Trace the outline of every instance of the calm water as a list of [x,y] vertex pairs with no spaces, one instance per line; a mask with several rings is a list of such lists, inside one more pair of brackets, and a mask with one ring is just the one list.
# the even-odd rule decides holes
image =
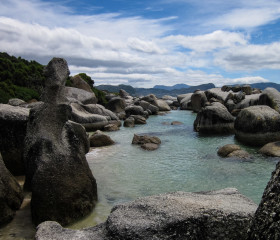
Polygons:
[[[256,148],[248,148],[242,145],[240,146],[252,154],[252,158],[249,162],[235,159],[223,159],[217,156],[217,151],[220,146],[231,143],[241,144],[235,140],[233,135],[227,136],[212,136],[210,137],[200,136],[193,131],[193,124],[196,115],[188,111],[173,111],[165,116],[151,116],[146,125],[137,126],[134,128],[121,128],[120,131],[108,133],[117,144],[116,145],[92,150],[87,156],[90,167],[97,181],[99,197],[99,202],[91,215],[85,219],[69,227],[78,228],[91,226],[105,221],[113,205],[123,202],[133,200],[138,197],[156,194],[165,192],[184,191],[200,191],[218,189],[229,187],[234,187],[257,203],[259,203],[264,189],[268,181],[278,159],[270,158],[265,158],[258,154]],[[162,140],[162,144],[158,150],[151,152],[142,150],[139,146],[131,145],[132,138],[135,133],[138,134],[148,134],[157,136]],[[176,126],[169,125],[173,121],[180,121],[184,125]]]

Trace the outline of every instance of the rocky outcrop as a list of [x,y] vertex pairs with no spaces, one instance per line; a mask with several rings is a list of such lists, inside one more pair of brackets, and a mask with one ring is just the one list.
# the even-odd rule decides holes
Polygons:
[[2,158],[1,153],[0,154],[0,225],[10,222],[13,218],[15,214],[16,210],[18,210],[20,207],[23,200],[23,192],[20,186],[16,180],[12,175],[6,168]]
[[109,136],[98,130],[99,131],[97,131],[91,135],[90,139],[89,137],[90,145],[92,147],[100,147],[112,145],[115,143]]
[[202,133],[230,133],[234,131],[234,122],[235,118],[230,114],[225,106],[218,102],[215,102],[211,104],[212,105],[204,108],[198,113],[195,121],[194,122],[194,127],[195,131]]
[[280,95],[279,91],[273,88],[266,88],[262,93],[259,98],[259,104],[261,105],[265,105],[269,106],[275,110],[280,113]]
[[90,92],[78,88],[72,87],[65,87],[62,94],[65,95],[70,102],[77,102],[83,104],[95,104],[97,103],[97,99],[95,95],[92,91]]
[[260,153],[266,156],[279,157],[280,157],[280,143],[279,141],[277,142],[273,142],[265,144],[259,151],[259,153]]
[[247,240],[279,239],[280,235],[280,188],[279,189],[280,183],[280,163],[278,162],[275,170],[272,174],[271,178],[266,187],[263,194],[262,199],[258,207],[252,222],[250,229]]
[[203,107],[204,107],[207,101],[207,99],[205,93],[202,91],[198,91],[194,92],[191,96],[191,102],[192,110],[195,112],[199,112],[202,108]]
[[267,143],[280,140],[280,114],[271,108],[267,106],[253,106],[244,109],[239,113],[235,121],[234,127],[235,129],[235,135],[238,140],[246,144],[251,145],[263,145]]
[[113,97],[113,98],[109,100],[110,101],[106,104],[106,108],[110,110],[115,113],[117,113],[124,112],[125,110],[126,105],[125,100],[119,97]]
[[44,104],[35,108],[31,109],[30,114],[25,141],[25,151],[24,155],[26,175],[25,187],[32,190],[31,208],[33,223],[38,224],[47,220],[52,220],[57,221],[64,226],[86,215],[91,211],[95,204],[97,199],[97,189],[96,182],[86,160],[85,155],[89,149],[89,143],[86,132],[83,126],[67,120],[71,117],[71,109],[63,95],[65,82],[69,74],[68,66],[64,59],[54,58],[49,63],[45,69],[45,75]]
[[84,240],[88,239],[101,240],[107,240],[111,239],[118,240],[126,240],[130,239],[141,240],[153,240],[157,239],[164,240],[200,239],[217,240],[222,240],[226,239],[233,240],[245,240],[250,221],[256,209],[256,205],[250,200],[242,195],[235,189],[228,188],[216,191],[195,193],[178,192],[140,198],[134,201],[118,205],[113,208],[106,222],[95,227],[82,230],[75,230],[63,229],[59,224],[52,222],[42,223],[38,228],[36,235],[36,240],[45,240],[50,239],[54,240],[63,239],[72,240],[77,239]]
[[25,171],[24,170],[23,154],[24,148],[23,144],[26,133],[27,124],[29,116],[29,109],[20,107],[16,107],[6,104],[0,104],[0,149],[5,164],[9,171],[14,175],[24,175]]
[[84,81],[80,75],[75,75],[75,76],[70,78],[70,80],[72,87],[76,88],[81,89],[90,93],[92,93],[91,87],[88,83]]

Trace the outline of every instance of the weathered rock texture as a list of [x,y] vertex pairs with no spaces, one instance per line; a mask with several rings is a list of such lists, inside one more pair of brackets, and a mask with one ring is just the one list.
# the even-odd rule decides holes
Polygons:
[[237,139],[247,144],[252,145],[263,145],[267,143],[280,140],[280,114],[276,111],[269,107],[261,105],[262,106],[254,106],[243,109],[238,115],[235,121],[234,127],[235,129],[235,135]]
[[23,148],[23,144],[26,133],[27,124],[29,116],[29,109],[20,107],[15,107],[10,105],[4,104],[0,104],[0,150],[2,154],[4,162],[6,166],[11,173],[15,175],[24,175],[24,170],[23,153],[24,149]]
[[272,240],[280,239],[280,180],[280,163],[278,163],[275,170],[272,174],[271,178],[267,185],[263,195],[260,203],[253,219],[249,234],[248,240]]
[[27,134],[25,140],[25,155],[26,178],[25,187],[32,189],[32,197],[31,204],[32,218],[35,224],[48,220],[53,220],[65,225],[74,221],[90,212],[94,206],[97,199],[97,191],[96,182],[86,160],[85,155],[89,149],[89,142],[84,127],[79,124],[69,121],[71,114],[71,107],[66,103],[63,95],[65,82],[69,74],[68,66],[64,59],[54,58],[47,66],[45,70],[46,79],[44,96],[45,104],[34,108],[30,112]]
[[235,118],[230,114],[225,106],[218,102],[213,102],[211,105],[201,109],[201,110],[197,115],[196,119],[194,122],[194,127],[195,131],[202,133],[230,133],[234,131],[234,122]]
[[18,210],[20,207],[23,200],[23,192],[20,186],[16,180],[12,175],[7,169],[2,159],[1,152],[0,154],[0,225],[7,223],[12,220],[15,214],[16,210]]
[[83,240],[87,239],[102,240],[185,240],[223,240],[227,239],[232,240],[241,240],[246,239],[249,223],[256,209],[256,205],[251,201],[242,195],[235,189],[225,189],[217,191],[196,193],[191,193],[179,192],[140,198],[134,201],[118,205],[113,208],[106,222],[96,227],[77,231],[66,229],[62,229],[57,223],[49,222],[44,223],[39,226],[36,236],[36,240],[45,240],[50,239],[54,240],[63,239],[71,240],[78,239]]

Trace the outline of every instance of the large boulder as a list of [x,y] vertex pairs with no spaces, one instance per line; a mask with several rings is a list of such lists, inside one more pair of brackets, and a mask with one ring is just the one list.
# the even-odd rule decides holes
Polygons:
[[124,120],[123,126],[126,127],[134,127],[135,125],[135,119],[132,117],[128,117],[128,118]]
[[253,106],[243,109],[238,115],[235,121],[234,127],[235,129],[235,135],[238,140],[246,144],[251,145],[263,145],[267,143],[280,140],[280,115],[278,112],[267,106],[259,105],[261,106]]
[[91,135],[90,139],[89,137],[90,145],[92,147],[100,147],[112,145],[115,143],[110,137],[99,130],[97,131]]
[[190,94],[185,94],[183,99],[181,99],[180,104],[180,109],[183,110],[192,110],[192,107],[191,98],[193,94],[194,93],[188,93]]
[[154,94],[150,94],[150,95],[144,97],[140,100],[143,100],[150,103],[155,106],[159,108],[159,111],[170,111],[171,109],[169,105],[163,100],[161,99],[157,99],[155,95]]
[[154,144],[160,145],[161,144],[161,140],[158,137],[154,136],[144,135],[140,135],[134,134],[133,141],[132,139],[132,144],[142,145],[147,144],[149,143]]
[[234,122],[235,118],[229,113],[226,107],[222,104],[218,102],[214,102],[209,106],[207,106],[204,108],[198,113],[196,118],[194,122],[194,127],[195,131],[202,133],[230,133],[234,131]]
[[145,114],[143,108],[140,106],[132,105],[125,108],[125,110],[126,116],[128,117],[132,115],[139,115],[144,116]]
[[[71,103],[72,112],[71,113],[71,120],[75,122],[83,124],[88,123],[106,122],[108,125],[108,121],[112,118],[109,115],[104,113],[103,115],[96,114],[92,113],[91,112],[94,112],[92,107],[86,107],[86,105],[82,105],[77,103]],[[90,110],[88,111],[86,110]]]
[[72,87],[76,88],[81,89],[90,93],[92,93],[92,90],[90,85],[85,81],[84,81],[80,75],[75,75],[75,76],[70,78],[70,81],[72,85]]
[[101,240],[115,239],[116,240],[171,240],[181,240],[185,239],[196,240],[204,239],[211,240],[245,240],[247,236],[247,232],[249,224],[256,209],[256,205],[250,200],[239,193],[236,189],[230,188],[216,191],[195,193],[179,192],[158,195],[140,198],[134,201],[118,205],[113,208],[106,222],[95,227],[82,230],[76,230],[64,229],[56,223],[52,222],[48,222],[41,224],[38,228],[36,235],[36,240],[45,240],[50,239],[54,240],[63,239],[72,240],[77,239],[84,240],[88,239]]
[[26,131],[29,114],[30,109],[27,108],[17,107],[5,104],[0,104],[0,150],[2,154],[4,162],[9,171],[14,175],[24,175],[25,171],[24,170],[23,154],[24,148],[23,143],[26,135]]
[[23,193],[22,189],[16,180],[12,175],[6,168],[1,155],[0,153],[0,225],[7,223],[12,220],[15,214],[16,210],[18,210],[20,207],[23,200]]
[[116,114],[111,111],[107,109],[103,106],[98,104],[87,104],[82,106],[88,113],[101,115],[106,117],[110,117],[110,120],[119,120],[119,119]]
[[225,145],[219,148],[218,152],[217,152],[219,156],[224,157],[226,157],[231,153],[238,150],[241,150],[240,146],[239,146],[235,144],[229,144]]
[[91,212],[97,200],[97,189],[96,182],[88,165],[85,155],[89,150],[89,143],[86,132],[83,126],[67,120],[71,117],[71,107],[64,101],[63,90],[66,80],[69,74],[67,63],[64,59],[54,58],[49,63],[45,69],[45,74],[46,78],[45,83],[44,96],[45,104],[31,109],[30,114],[25,141],[25,150],[24,155],[26,174],[25,188],[32,190],[31,208],[33,223],[38,224],[47,220],[53,220],[65,225],[77,220]]
[[180,104],[182,100],[186,97],[190,95],[191,97],[192,93],[185,93],[187,94],[183,94],[177,95],[177,100]]
[[204,107],[207,101],[207,98],[204,92],[202,91],[198,91],[194,92],[191,96],[191,102],[192,110],[195,112],[199,112],[202,108],[203,107]]
[[143,109],[144,111],[148,110],[152,113],[150,114],[156,115],[158,113],[159,109],[158,107],[151,104],[143,100],[142,100],[138,102],[140,103],[139,104]]
[[275,110],[280,113],[280,92],[277,90],[273,88],[266,88],[262,93],[259,98],[259,104],[261,105],[265,105],[269,106]]
[[94,93],[93,92],[89,92],[82,89],[71,87],[65,87],[63,91],[64,91],[63,93],[67,98],[70,102],[76,102],[84,104],[95,104],[97,103],[97,99]]
[[220,89],[222,88],[211,88],[213,89],[206,90],[205,93],[207,97],[208,101],[209,100],[212,98],[214,98],[222,102],[223,103],[225,102],[228,96],[229,92],[225,92]]
[[280,237],[280,189],[280,162],[277,163],[275,171],[272,174],[271,178],[266,187],[263,194],[262,199],[258,207],[254,217],[250,228],[248,240],[279,239]]
[[126,105],[125,100],[119,97],[115,97],[111,99],[110,99],[108,103],[106,104],[106,108],[112,111],[112,112],[117,113],[124,112],[125,110]]

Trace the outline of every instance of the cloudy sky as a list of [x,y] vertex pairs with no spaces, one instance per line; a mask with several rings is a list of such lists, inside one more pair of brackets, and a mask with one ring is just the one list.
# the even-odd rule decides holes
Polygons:
[[95,81],[96,85],[105,84],[129,84],[136,87],[152,87],[157,84],[172,85],[179,83],[195,85],[211,82],[218,86],[226,84],[264,82],[269,81],[280,83],[280,0],[274,0],[171,0],[78,0],[0,0],[0,51],[19,56],[45,64],[53,57],[64,57],[67,61],[72,75],[77,73],[84,72],[91,76]]

